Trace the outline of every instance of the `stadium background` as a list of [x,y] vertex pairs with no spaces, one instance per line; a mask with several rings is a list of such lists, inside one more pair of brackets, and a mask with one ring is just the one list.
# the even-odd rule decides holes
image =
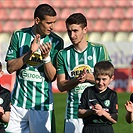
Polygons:
[[[10,75],[6,72],[5,56],[11,35],[13,31],[25,27],[32,26],[33,22],[33,16],[34,10],[39,4],[43,3],[47,3],[53,6],[57,12],[57,20],[54,31],[60,35],[64,40],[66,46],[70,45],[70,41],[66,32],[65,23],[65,19],[72,13],[77,12],[81,12],[87,17],[88,25],[88,29],[87,40],[90,41],[104,44],[109,52],[113,63],[115,67],[115,79],[110,86],[110,87],[118,92],[133,92],[133,83],[132,78],[133,74],[131,62],[132,62],[133,48],[133,0],[0,0],[0,60],[2,61],[3,67],[5,73],[3,77],[0,79],[0,83],[8,89],[12,90],[15,77],[14,74]],[[58,92],[57,85],[56,87],[56,80],[53,84],[53,92]]]

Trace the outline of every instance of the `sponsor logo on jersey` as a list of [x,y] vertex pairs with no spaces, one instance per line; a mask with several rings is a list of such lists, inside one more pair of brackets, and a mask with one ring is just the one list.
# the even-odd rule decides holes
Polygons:
[[84,68],[86,68],[87,73],[92,73],[92,70],[90,66],[88,65],[82,64],[77,66],[72,70],[71,75],[73,77],[78,77],[81,72],[83,72]]
[[21,79],[29,81],[41,82],[46,78],[43,77],[43,73],[33,71],[29,70],[21,70],[20,77]]
[[39,52],[35,52],[31,57],[27,63],[28,65],[33,66],[38,66],[43,64],[42,57],[40,53]]
[[83,84],[79,84],[73,89],[70,91],[76,94],[82,94],[85,88],[86,88],[92,84],[89,83],[81,83]]
[[105,106],[108,107],[110,106],[110,100],[105,100],[104,103]]
[[1,97],[0,100],[0,105],[3,104],[4,101]]

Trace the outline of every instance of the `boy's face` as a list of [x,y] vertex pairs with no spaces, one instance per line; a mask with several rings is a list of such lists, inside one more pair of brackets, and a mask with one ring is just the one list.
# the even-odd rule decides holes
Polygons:
[[106,90],[108,86],[114,78],[114,76],[111,77],[111,78],[107,75],[99,75],[95,77],[95,82],[96,86],[100,93]]

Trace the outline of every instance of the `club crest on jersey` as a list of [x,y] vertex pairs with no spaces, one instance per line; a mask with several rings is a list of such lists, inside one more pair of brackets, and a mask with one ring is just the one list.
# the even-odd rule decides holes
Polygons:
[[80,73],[84,70],[85,67],[87,72],[88,73],[92,73],[91,67],[89,65],[81,64],[75,67],[74,68],[71,73],[71,76],[74,77],[78,77]]
[[104,103],[105,106],[108,107],[110,106],[110,100],[105,100]]
[[28,65],[33,66],[38,66],[43,64],[41,63],[43,63],[41,54],[39,52],[35,52],[31,57],[27,63]]
[[0,98],[0,105],[4,103],[2,102],[4,102],[2,98]]

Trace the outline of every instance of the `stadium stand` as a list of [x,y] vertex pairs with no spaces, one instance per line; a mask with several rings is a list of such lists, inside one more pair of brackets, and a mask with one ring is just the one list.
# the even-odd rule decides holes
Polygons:
[[89,35],[88,40],[91,42],[100,42],[101,40],[101,33],[99,32],[91,32],[93,33],[89,33],[88,37]]
[[[96,0],[98,1],[90,0],[79,0],[55,0],[45,0],[45,2],[54,6],[57,12],[57,21],[56,25],[60,25],[55,27],[55,31],[58,32],[65,34],[66,30],[64,27],[63,21],[72,13],[77,12],[79,12],[84,13],[88,20],[88,33],[93,32],[100,32],[102,38],[100,39],[107,41],[104,36],[108,36],[109,32],[112,32],[116,37],[116,33],[120,31],[127,33],[131,32],[133,30],[133,26],[132,22],[133,18],[133,1],[131,0]],[[28,26],[33,23],[33,12],[37,5],[43,3],[45,3],[41,0],[1,0],[0,3],[0,15],[1,27],[0,32],[2,33],[3,32],[10,33],[19,28],[23,27]],[[13,26],[6,27],[6,26],[10,24]],[[104,32],[107,32],[107,34],[104,35]],[[111,38],[110,39],[114,37],[110,34]],[[130,40],[132,39],[127,39]]]
[[114,42],[114,40],[115,36],[114,36],[113,32],[104,32],[101,37],[101,42]]

